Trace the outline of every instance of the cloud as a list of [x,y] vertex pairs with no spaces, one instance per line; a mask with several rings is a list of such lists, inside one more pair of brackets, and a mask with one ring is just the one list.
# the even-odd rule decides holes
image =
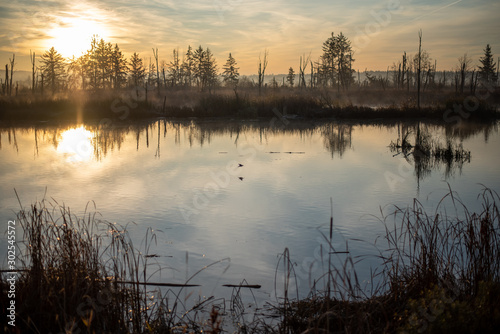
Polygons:
[[221,65],[230,51],[235,56],[243,74],[256,73],[258,57],[265,49],[269,49],[269,63],[268,72],[283,73],[291,66],[298,66],[299,56],[310,53],[314,61],[320,56],[322,44],[332,32],[337,33],[342,32],[352,41],[363,38],[368,39],[368,43],[356,45],[355,68],[386,69],[404,50],[411,54],[418,46],[417,31],[422,28],[424,48],[442,64],[449,64],[466,51],[475,56],[480,55],[486,43],[491,43],[494,52],[500,52],[499,36],[500,26],[496,13],[500,12],[500,3],[491,0],[469,1],[433,1],[388,0],[375,3],[364,0],[357,0],[346,3],[323,0],[312,0],[308,2],[296,0],[190,0],[181,2],[170,0],[113,0],[109,1],[89,0],[82,2],[20,0],[1,4],[0,22],[3,29],[0,39],[0,51],[28,54],[30,49],[37,49],[38,54],[44,50],[51,28],[64,26],[70,19],[89,19],[106,28],[106,41],[119,44],[127,56],[136,51],[145,57],[151,53],[151,48],[158,48],[168,62],[172,49],[177,48],[183,53],[189,44],[194,47],[201,45],[210,47]]

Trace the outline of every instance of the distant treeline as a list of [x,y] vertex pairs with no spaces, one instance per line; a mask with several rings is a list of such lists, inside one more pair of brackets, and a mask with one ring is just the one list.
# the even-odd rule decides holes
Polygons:
[[[186,53],[182,53],[177,49],[173,49],[170,62],[159,60],[158,49],[154,49],[148,63],[135,52],[128,60],[118,46],[93,36],[89,51],[77,58],[66,59],[52,47],[37,60],[35,54],[30,52],[32,68],[30,84],[20,87],[38,94],[64,92],[75,90],[109,90],[135,87],[138,97],[138,89],[157,90],[167,87],[195,87],[202,91],[224,86],[235,90],[239,87],[258,87],[259,91],[266,86],[277,87],[283,86],[304,88],[333,87],[343,92],[354,87],[372,87],[384,89],[415,90],[421,91],[452,86],[457,93],[474,92],[479,82],[497,85],[498,75],[498,67],[489,45],[484,50],[484,56],[479,59],[481,65],[476,68],[472,66],[472,59],[466,54],[459,58],[456,67],[448,71],[444,70],[437,71],[437,61],[426,51],[421,49],[421,34],[420,39],[419,52],[412,56],[403,53],[400,59],[387,68],[387,72],[375,72],[366,70],[362,73],[353,69],[354,59],[350,40],[340,32],[337,36],[333,33],[322,45],[322,55],[314,62],[310,56],[300,56],[298,71],[290,66],[288,74],[265,79],[265,73],[268,61],[268,51],[265,49],[263,58],[259,57],[258,72],[254,77],[240,76],[236,60],[230,53],[220,71],[216,59],[210,49],[200,46],[195,49],[188,45]],[[18,82],[13,82],[15,54],[5,66],[5,79],[0,79],[2,95],[12,96],[17,95],[19,88]]]

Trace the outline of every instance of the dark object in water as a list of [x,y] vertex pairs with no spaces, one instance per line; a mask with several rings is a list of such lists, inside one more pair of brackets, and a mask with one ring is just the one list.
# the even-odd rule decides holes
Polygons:
[[261,285],[257,285],[241,284],[236,284],[238,285],[230,284],[225,284],[222,286],[227,287],[232,287],[247,288],[251,288],[260,289],[261,287]]

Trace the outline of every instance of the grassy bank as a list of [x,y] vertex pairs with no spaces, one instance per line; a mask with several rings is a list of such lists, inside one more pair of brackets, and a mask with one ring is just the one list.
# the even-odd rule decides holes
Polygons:
[[[451,190],[440,202],[434,214],[426,213],[422,204],[416,200],[407,208],[395,208],[393,213],[382,218],[386,228],[385,241],[387,245],[379,257],[385,262],[382,270],[372,276],[372,280],[381,282],[370,294],[366,293],[352,268],[355,260],[348,257],[342,266],[335,266],[326,274],[329,289],[304,300],[285,302],[279,310],[283,318],[283,332],[300,333],[332,332],[337,333],[497,333],[500,329],[500,213],[499,208],[500,198],[497,193],[486,188],[477,198],[482,204],[482,212],[471,212]],[[451,203],[457,215],[447,214],[443,206],[446,201]]]
[[[368,293],[356,276],[355,260],[348,255],[340,265],[333,254],[322,267],[326,268],[323,278],[324,288],[314,291],[308,298],[301,300],[292,299],[290,280],[294,277],[293,260],[287,249],[280,257],[278,267],[284,268],[283,297],[276,303],[269,304],[264,313],[245,323],[243,315],[244,305],[236,288],[228,308],[223,307],[226,303],[213,296],[186,310],[180,297],[183,286],[175,294],[171,288],[167,291],[141,284],[148,281],[145,268],[154,264],[154,257],[148,253],[148,243],[155,239],[153,234],[147,233],[143,252],[135,248],[127,233],[126,228],[100,220],[91,210],[76,218],[67,207],[45,201],[38,202],[20,211],[16,219],[24,231],[24,242],[19,244],[17,266],[27,270],[17,273],[16,292],[16,329],[6,325],[2,329],[8,332],[37,333],[220,333],[230,329],[244,333],[497,333],[500,328],[500,197],[491,189],[486,189],[477,197],[483,207],[481,212],[470,212],[452,191],[443,198],[434,214],[427,214],[418,200],[407,208],[395,207],[392,213],[381,218],[386,227],[385,245],[378,254],[384,265],[373,273],[372,280],[381,282]],[[2,318],[9,302],[7,274],[3,273],[1,281]],[[451,203],[456,215],[444,214],[443,202]],[[334,254],[331,235],[322,235],[331,247],[324,252]]]
[[[7,121],[31,120],[44,121],[78,120],[83,121],[106,119],[113,119],[125,121],[160,116],[180,118],[195,117],[205,118],[212,117],[225,117],[245,119],[252,118],[272,118],[276,117],[303,118],[368,119],[407,119],[424,118],[445,121],[457,116],[463,119],[480,120],[498,119],[499,113],[495,110],[498,98],[495,92],[489,96],[488,101],[475,100],[471,105],[470,97],[441,92],[425,92],[422,97],[422,107],[418,109],[412,93],[397,90],[391,91],[355,90],[348,92],[338,92],[333,89],[296,89],[284,88],[268,89],[260,95],[257,90],[248,88],[236,91],[221,88],[209,93],[191,89],[163,90],[159,95],[155,92],[150,92],[147,96],[143,91],[139,94],[132,90],[89,92],[76,92],[51,96],[27,95],[8,98],[0,98],[0,120]],[[457,106],[463,109],[461,113],[456,110]]]

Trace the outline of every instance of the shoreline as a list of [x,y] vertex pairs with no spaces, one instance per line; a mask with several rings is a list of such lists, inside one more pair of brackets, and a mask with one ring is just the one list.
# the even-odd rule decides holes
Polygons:
[[28,95],[9,98],[0,98],[0,122],[50,122],[73,121],[78,123],[100,121],[104,120],[124,124],[145,120],[155,119],[159,117],[178,120],[195,119],[202,120],[269,120],[273,119],[277,121],[318,120],[357,122],[376,122],[414,120],[427,120],[445,124],[461,121],[471,121],[490,122],[500,119],[499,95],[495,92],[485,100],[471,95],[456,95],[444,92],[426,92],[421,108],[417,107],[411,93],[403,91],[389,91],[385,92],[359,91],[340,93],[332,91],[325,92],[317,90],[269,90],[260,95],[252,90],[243,90],[238,92],[219,90],[210,93],[188,90],[166,91],[159,95],[152,93],[150,97],[145,96],[133,99],[130,90],[101,92],[76,92],[70,95],[47,97],[36,95]]

